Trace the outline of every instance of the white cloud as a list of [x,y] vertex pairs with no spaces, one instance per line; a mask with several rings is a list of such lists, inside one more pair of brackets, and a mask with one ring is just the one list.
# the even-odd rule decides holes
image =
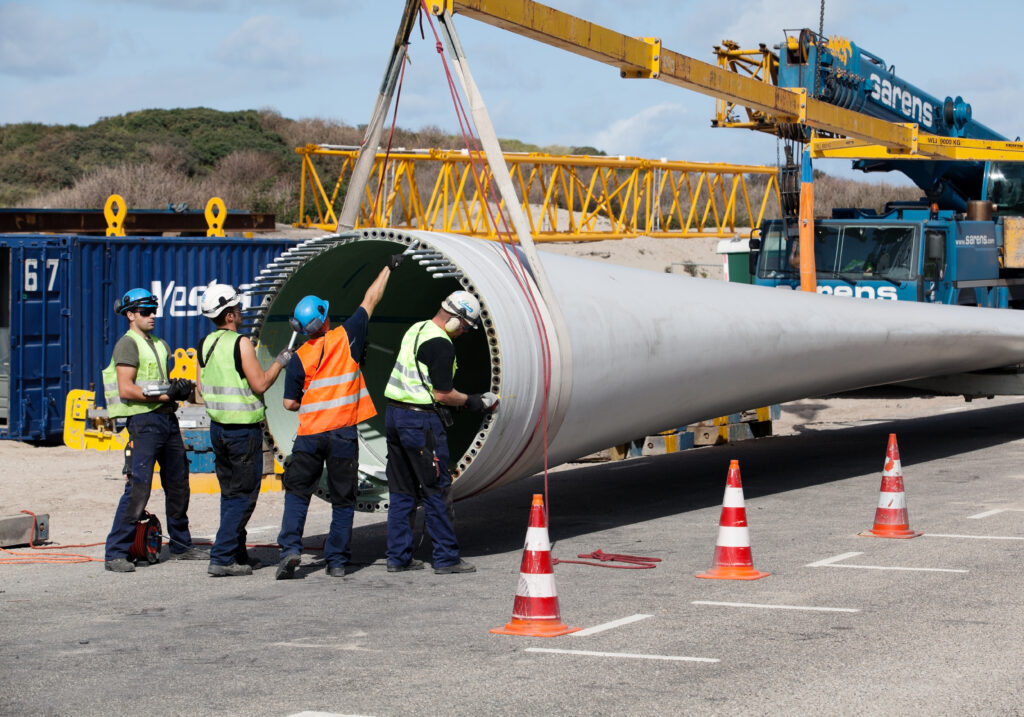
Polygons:
[[679,158],[673,147],[675,141],[671,138],[678,135],[680,125],[690,125],[692,121],[685,106],[677,103],[662,103],[641,109],[631,116],[614,121],[606,127],[589,135],[588,143],[613,155],[652,157],[668,156],[674,159]]
[[109,41],[108,34],[93,20],[82,17],[58,16],[40,11],[35,7],[26,4],[10,3],[0,5],[0,74],[35,79],[70,75],[95,64],[105,53]]
[[297,72],[311,68],[317,63],[307,49],[307,43],[302,34],[289,28],[287,22],[280,18],[267,15],[250,17],[236,30],[223,39],[215,51],[215,58],[224,65],[246,69],[250,71]]

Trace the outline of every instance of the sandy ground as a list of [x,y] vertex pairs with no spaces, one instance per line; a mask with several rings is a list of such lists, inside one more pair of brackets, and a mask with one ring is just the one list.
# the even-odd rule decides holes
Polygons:
[[[51,516],[50,541],[62,544],[96,543],[104,540],[123,487],[121,472],[123,454],[74,450],[61,446],[37,446],[11,441],[0,441],[0,517],[26,510]],[[959,397],[913,396],[905,392],[877,391],[873,394],[805,400],[782,405],[782,418],[774,424],[775,435],[825,430],[862,423],[960,410],[973,406]],[[707,272],[708,278],[722,278],[721,257],[714,252],[719,239],[639,239],[543,245],[543,250],[617,263],[660,272],[679,272],[685,263]],[[274,543],[284,498],[282,492],[264,492],[250,524],[252,541]],[[189,514],[194,539],[211,539],[219,523],[219,495],[193,494]],[[154,492],[148,508],[163,519],[162,492]],[[329,507],[321,501],[312,501],[311,520],[326,516]],[[380,515],[358,515],[357,525],[381,520]],[[980,402],[986,406],[1018,400],[1009,397]],[[88,554],[100,556],[99,547]]]

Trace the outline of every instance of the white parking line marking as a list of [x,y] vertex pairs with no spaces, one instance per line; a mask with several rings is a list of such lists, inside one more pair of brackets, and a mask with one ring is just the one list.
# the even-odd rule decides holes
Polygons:
[[850,552],[842,554],[806,565],[805,567],[828,567],[885,570],[908,571],[946,572],[957,573],[967,573],[969,570],[961,569],[929,568],[915,567],[882,566],[849,564],[838,564],[842,560],[864,554],[861,552]]
[[1001,508],[999,509],[994,509],[970,516],[968,516],[968,519],[981,519],[992,516],[1005,511],[1006,510]]
[[565,654],[588,656],[609,657],[674,661],[683,661],[716,663],[721,661],[716,658],[711,658],[680,656],[671,656],[625,653],[604,652],[577,650],[570,650],[547,648],[526,648],[525,652],[531,652]]
[[860,609],[829,607],[780,605],[729,602],[694,600],[691,604],[698,605],[725,606],[755,608],[816,611],[833,612],[844,612],[855,613]]
[[971,535],[947,534],[942,534],[926,533],[925,535],[932,537],[952,538],[971,539],[996,540],[1024,540],[1024,537],[1020,536],[993,536]]
[[806,567],[819,567],[831,565],[836,562],[844,560],[848,558],[854,557],[864,554],[861,552],[849,552],[825,559],[806,565]]
[[1024,512],[1024,509],[1014,508],[997,508],[999,509],[994,509],[970,516],[968,516],[968,519],[982,519],[1003,512]]
[[579,637],[586,636],[631,623],[651,617],[653,615],[645,614],[637,614],[632,616],[591,627],[574,633],[569,633],[574,637]]

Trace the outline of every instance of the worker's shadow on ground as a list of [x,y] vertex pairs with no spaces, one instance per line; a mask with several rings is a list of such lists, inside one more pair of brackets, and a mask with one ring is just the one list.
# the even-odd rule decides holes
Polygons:
[[[897,433],[903,466],[912,469],[913,465],[1024,439],[1024,403],[789,436],[782,436],[569,469],[549,473],[549,497],[552,514],[550,537],[555,541],[720,505],[730,459],[739,459],[747,499],[872,474],[881,475],[889,433]],[[543,475],[537,475],[455,504],[457,534],[465,557],[522,550],[533,493],[544,493]],[[379,561],[386,548],[386,527],[383,522],[354,530],[353,561],[357,569]],[[430,561],[430,540],[425,535],[414,556]],[[423,532],[423,515],[419,510],[416,521],[417,540]],[[322,539],[318,536],[309,538],[310,543]]]

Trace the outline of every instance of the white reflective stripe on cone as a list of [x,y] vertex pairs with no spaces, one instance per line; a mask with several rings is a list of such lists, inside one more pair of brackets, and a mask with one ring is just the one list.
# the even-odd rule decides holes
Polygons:
[[525,549],[532,551],[551,551],[551,546],[547,529],[536,527],[528,527],[525,542]]
[[720,526],[716,544],[717,546],[726,547],[750,547],[750,542],[748,527],[742,527]]
[[523,597],[531,597],[540,598],[557,597],[554,578],[553,574],[536,574],[520,573],[520,577],[516,594]]
[[905,494],[903,491],[897,492],[887,492],[883,491],[879,493],[879,500],[878,507],[884,509],[904,509],[907,507]]
[[725,490],[723,501],[723,507],[730,507],[737,508],[744,507],[744,498],[742,488],[728,487]]

